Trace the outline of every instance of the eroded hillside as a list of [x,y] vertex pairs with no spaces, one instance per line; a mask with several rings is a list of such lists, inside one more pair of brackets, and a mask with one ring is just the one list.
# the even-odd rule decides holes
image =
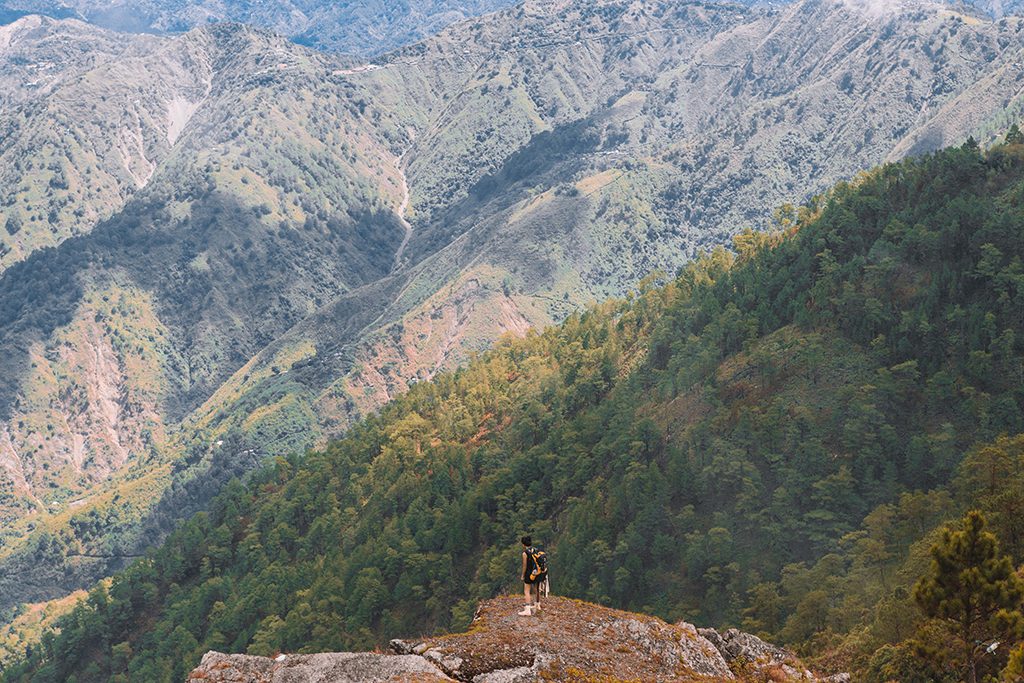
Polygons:
[[[133,192],[113,216],[91,227],[71,228],[57,248],[40,250],[8,268],[0,279],[1,411],[4,415],[3,450],[5,537],[20,533],[27,516],[66,512],[92,484],[104,484],[112,473],[133,470],[132,479],[168,475],[167,426],[177,421],[270,341],[330,299],[387,275],[404,231],[391,211],[397,184],[388,136],[394,133],[383,116],[372,121],[357,87],[334,75],[334,64],[277,38],[235,26],[204,30],[170,41],[138,48],[159,58],[187,52],[207,73],[204,86],[187,101],[150,99],[164,128],[150,128],[162,155],[148,153],[147,183]],[[115,73],[72,74],[52,85],[56,98],[78,108],[106,100],[106,88],[172,87],[182,80],[145,64],[115,59],[103,69],[123,70],[144,84],[131,86]],[[9,171],[29,173],[52,147],[15,134],[10,140],[33,149],[26,163],[5,166]],[[26,221],[9,239],[61,241],[42,224]],[[82,209],[90,202],[70,189],[41,199]],[[96,132],[104,141],[116,136],[120,122],[83,115],[80,119],[113,129]],[[46,113],[33,120],[40,130],[53,131]],[[93,154],[117,165],[117,153]],[[17,26],[31,28],[34,20],[25,18]],[[62,40],[73,41],[77,23]],[[102,176],[87,176],[103,185]]]
[[[879,18],[836,3],[805,3],[782,12],[748,12],[694,5],[672,8],[654,3],[639,9],[616,3],[584,6],[568,2],[528,4],[452,30],[352,77],[370,82],[414,134],[402,158],[412,195],[407,216],[414,228],[397,296],[380,320],[357,339],[336,333],[331,323],[353,304],[348,299],[313,315],[269,348],[229,384],[236,395],[261,396],[300,395],[317,406],[315,432],[333,436],[354,416],[378,407],[410,385],[459,362],[500,334],[556,321],[582,303],[624,293],[652,271],[673,272],[697,251],[725,240],[741,227],[771,227],[777,206],[803,198],[852,173],[851,163],[867,166],[999,128],[1006,111],[1018,105],[1022,85],[1015,67],[1021,22],[982,25],[946,12],[890,12]],[[285,378],[267,373],[282,348],[311,339],[324,350]],[[223,393],[200,410],[195,419],[224,431],[253,413],[224,411]],[[467,31],[481,50],[464,49]],[[248,400],[240,405],[265,406],[265,400]]]

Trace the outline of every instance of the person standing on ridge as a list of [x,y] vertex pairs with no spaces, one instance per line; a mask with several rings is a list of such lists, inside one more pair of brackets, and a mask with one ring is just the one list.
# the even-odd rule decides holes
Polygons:
[[547,588],[548,567],[546,553],[533,545],[531,537],[527,535],[520,539],[523,547],[522,560],[522,576],[524,584],[525,608],[517,614],[521,616],[530,616],[541,609],[540,600],[542,589],[546,592]]

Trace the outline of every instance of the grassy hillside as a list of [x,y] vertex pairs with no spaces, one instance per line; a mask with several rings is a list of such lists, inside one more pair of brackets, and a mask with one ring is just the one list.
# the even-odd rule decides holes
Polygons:
[[89,232],[97,223],[118,211],[137,189],[147,184],[156,166],[167,156],[175,137],[167,107],[202,100],[209,75],[187,50],[161,50],[162,42],[151,37],[119,37],[76,22],[59,22],[30,16],[0,29],[0,60],[4,90],[0,100],[0,216],[0,272],[39,249],[57,244],[72,236]]
[[[360,111],[359,89],[332,74],[333,63],[277,39],[238,26],[193,33],[161,51],[199,54],[211,74],[203,108],[192,116],[185,135],[117,214],[55,248],[38,250],[0,276],[0,367],[0,411],[5,423],[0,438],[1,516],[0,557],[14,552],[32,528],[63,532],[71,554],[103,556],[129,552],[117,536],[136,524],[169,481],[170,461],[184,454],[174,435],[174,425],[268,342],[328,300],[387,275],[403,231],[390,210],[393,190],[377,185],[393,166],[387,118]],[[52,597],[60,569],[40,573],[31,593],[6,570],[0,584],[30,599]],[[85,548],[97,535],[83,530],[106,523],[107,539]],[[110,506],[112,477],[123,490],[122,505]],[[247,112],[244,117],[226,116],[231,111]]]
[[[502,333],[557,321],[587,302],[624,294],[651,271],[674,272],[698,250],[722,242],[743,226],[769,227],[775,206],[820,190],[857,169],[966,136],[1000,111],[1019,88],[1000,43],[1020,25],[968,24],[956,14],[898,13],[877,22],[839,5],[807,3],[783,12],[744,12],[717,6],[609,3],[581,5],[567,2],[542,7],[529,4],[449,29],[426,44],[408,48],[351,77],[376,92],[378,103],[414,132],[402,157],[412,199],[405,214],[414,227],[406,256],[410,266],[385,288],[397,294],[373,324],[356,334],[339,323],[356,304],[356,295],[326,306],[266,349],[188,420],[219,436],[229,431],[282,435],[297,418],[313,446],[321,436],[335,436],[353,419],[440,370],[453,367]],[[271,373],[281,349],[312,343],[318,352],[286,376]],[[288,395],[312,410],[269,415],[262,405]],[[856,34],[845,61],[836,61],[829,36]],[[751,70],[733,69],[736,54],[749,54]],[[929,79],[937,73],[946,85],[938,92]],[[900,65],[888,71],[869,68],[878,62]],[[967,53],[979,56],[978,63],[952,57]],[[907,33],[905,40],[883,40],[883,35]],[[971,72],[983,63],[989,78]]]
[[835,647],[830,664],[871,672],[873,653],[887,643],[897,649],[919,621],[906,587],[922,572],[930,530],[969,503],[997,512],[997,530],[1018,563],[1024,556],[999,494],[1012,492],[1013,484],[984,492],[976,466],[961,467],[962,455],[997,452],[1014,472],[1020,450],[1008,442],[974,451],[975,444],[1022,431],[1020,277],[1024,147],[1000,146],[985,155],[972,144],[913,161],[881,167],[795,213],[779,234],[741,234],[734,254],[718,249],[687,267],[670,283],[572,315],[563,325],[501,344],[463,369],[418,385],[322,451],[280,460],[246,484],[234,483],[154,553],[99,589],[26,662],[7,671],[5,680],[176,680],[209,648],[262,653],[368,647],[397,634],[448,630],[468,624],[475,602],[514,583],[517,535],[528,528],[548,544],[562,594],[702,623],[739,623],[816,651]]

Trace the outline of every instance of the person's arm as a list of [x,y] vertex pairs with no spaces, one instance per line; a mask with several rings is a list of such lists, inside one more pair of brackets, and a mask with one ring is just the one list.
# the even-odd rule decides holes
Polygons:
[[524,551],[522,554],[522,566],[521,575],[525,580],[527,568],[527,553]]

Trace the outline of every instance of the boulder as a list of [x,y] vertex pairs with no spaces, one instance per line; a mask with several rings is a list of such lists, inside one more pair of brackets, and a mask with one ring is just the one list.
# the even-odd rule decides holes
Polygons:
[[793,654],[783,649],[764,641],[756,636],[733,629],[720,632],[713,629],[698,629],[699,633],[715,646],[728,663],[741,658],[747,662],[767,664],[780,664],[797,659]]
[[534,683],[539,680],[537,673],[533,667],[518,667],[511,669],[506,669],[477,675],[472,679],[472,683]]
[[680,633],[667,640],[656,622],[642,621],[635,619],[613,621],[611,628],[619,634],[622,640],[631,644],[645,657],[660,664],[666,670],[670,670],[675,663],[684,662],[687,669],[695,674],[723,679],[732,679],[733,675],[724,659],[714,645],[702,637],[691,624],[679,624]]
[[459,681],[466,683],[544,683],[569,680],[625,680],[649,683],[692,683],[696,681],[774,680],[849,683],[849,675],[819,678],[804,668],[792,653],[737,630],[698,629],[689,623],[669,624],[660,619],[563,598],[546,598],[541,611],[533,616],[520,616],[521,598],[509,596],[482,602],[467,633],[413,640],[394,639],[388,644],[392,654],[351,654],[283,655],[274,659],[209,652],[189,677],[189,683],[428,683]]
[[367,653],[331,653],[307,655],[290,655],[274,660],[268,658],[243,655],[227,655],[211,651],[204,656],[201,663],[189,676],[188,683],[392,683],[399,681],[422,683],[439,683],[453,681],[423,658],[412,655],[383,655]]
[[428,649],[423,653],[422,657],[447,674],[459,680],[465,680],[463,672],[461,670],[464,660],[458,656],[447,652],[438,648]]
[[[503,597],[481,603],[470,632],[425,640],[425,657],[452,678],[473,683],[533,683],[543,681],[574,680],[589,676],[595,680],[634,680],[652,683],[687,682],[699,679],[722,681],[735,679],[722,655],[691,626],[674,626],[659,619],[562,598],[550,598],[544,601],[542,610],[535,616],[520,616],[521,600],[516,597]],[[405,641],[391,645],[395,651],[405,651],[418,646]]]
[[689,663],[690,668],[696,673],[705,676],[731,680],[733,676],[727,662],[713,643],[699,633],[697,628],[683,621],[678,626],[682,632],[679,644],[683,651],[682,658]]
[[524,666],[507,669],[500,669],[490,672],[479,674],[473,677],[472,683],[535,683],[542,680],[542,672],[547,670],[552,661],[552,657],[545,654],[538,654],[535,659],[533,665],[528,667]]
[[780,674],[788,681],[804,681],[820,683],[850,683],[850,674],[840,674],[823,678],[816,675],[802,665],[794,654],[784,649],[769,643],[751,634],[734,629],[730,629],[720,632],[714,629],[696,629],[699,634],[716,648],[733,669],[741,669],[746,672],[752,672],[765,676]]
[[397,655],[407,655],[414,654],[413,649],[416,644],[405,640],[396,638],[389,641],[389,648],[391,652]]

